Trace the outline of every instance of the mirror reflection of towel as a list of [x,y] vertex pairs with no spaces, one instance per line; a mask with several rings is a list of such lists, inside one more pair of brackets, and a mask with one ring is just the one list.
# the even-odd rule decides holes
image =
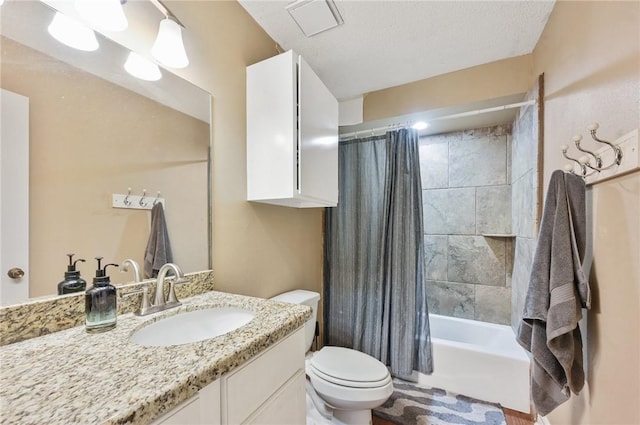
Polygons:
[[172,252],[165,220],[163,207],[161,203],[156,203],[151,210],[151,225],[149,239],[145,250],[144,259],[144,278],[156,277],[160,268],[165,264],[173,261]]

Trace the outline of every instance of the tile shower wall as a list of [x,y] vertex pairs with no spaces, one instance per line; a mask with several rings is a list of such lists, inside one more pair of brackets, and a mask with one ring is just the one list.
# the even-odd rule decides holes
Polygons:
[[433,313],[504,324],[512,323],[511,274],[513,262],[513,247],[512,238],[483,236],[489,234],[508,234],[512,233],[511,144],[511,126],[507,125],[425,137],[420,139],[420,160],[423,195],[424,234],[429,311]]
[[[511,326],[516,331],[521,319],[536,242],[536,235],[538,224],[537,210],[538,174],[537,167],[539,127],[537,105],[531,105],[521,109],[513,125],[512,144],[512,163],[511,182],[513,191],[512,210],[512,227],[515,238],[512,286]],[[533,99],[538,91],[537,83],[528,94],[527,99]]]

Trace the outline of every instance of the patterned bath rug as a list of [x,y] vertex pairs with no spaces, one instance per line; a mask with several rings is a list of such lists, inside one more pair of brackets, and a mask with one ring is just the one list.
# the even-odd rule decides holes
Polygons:
[[385,420],[401,425],[506,425],[506,420],[500,405],[482,401],[468,397],[447,392],[439,389],[424,387],[397,379],[393,379],[394,391],[390,398],[381,407],[374,409],[373,414]]

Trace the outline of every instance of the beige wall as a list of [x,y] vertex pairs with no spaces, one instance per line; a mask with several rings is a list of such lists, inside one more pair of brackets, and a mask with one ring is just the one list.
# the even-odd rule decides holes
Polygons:
[[524,55],[482,65],[390,88],[369,93],[364,98],[364,121],[376,120],[439,108],[462,105],[479,101],[526,92],[530,89],[532,80],[531,67],[531,55]]
[[[166,200],[165,213],[175,260],[186,271],[204,270],[208,267],[207,246],[207,160],[209,140],[208,124],[143,97],[6,38],[1,38],[2,62],[1,87],[29,98],[30,114],[30,193],[30,297],[56,294],[57,284],[63,279],[68,261],[66,253],[74,253],[88,261],[77,265],[83,277],[90,284],[96,268],[95,256],[105,257],[103,264],[119,262],[126,258],[133,258],[141,264],[149,233],[150,211],[128,209],[112,209],[112,193],[127,193],[128,186],[133,186],[138,195],[145,187],[153,197],[158,189]],[[132,280],[132,275],[109,270],[114,283]]]
[[[563,2],[557,3],[533,55],[534,74],[545,73],[545,101],[544,166],[545,186],[552,171],[561,167],[564,163],[559,146],[569,142],[574,134],[581,133],[587,137],[586,125],[595,121],[600,123],[599,135],[607,139],[614,139],[640,126],[640,2]],[[640,171],[593,186],[590,190],[592,223],[593,264],[590,277],[595,304],[587,316],[588,388],[578,397],[574,397],[549,415],[551,424],[640,424],[640,287]]]
[[213,263],[216,286],[219,290],[265,297],[296,288],[319,290],[321,281],[322,253],[321,209],[294,209],[246,202],[245,71],[246,66],[277,54],[274,42],[235,1],[170,1],[166,3],[186,26],[189,39],[197,41],[189,53],[192,65],[180,74],[214,95],[213,190]]

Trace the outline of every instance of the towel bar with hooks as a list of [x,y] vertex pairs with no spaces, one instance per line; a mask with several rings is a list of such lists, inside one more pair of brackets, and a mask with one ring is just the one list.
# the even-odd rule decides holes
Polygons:
[[[588,185],[636,170],[640,168],[640,155],[638,149],[638,128],[618,139],[612,143],[597,136],[598,123],[593,123],[586,127],[595,143],[606,145],[595,151],[590,150],[581,145],[583,139],[581,135],[577,135],[572,138],[577,150],[587,154],[576,159],[567,155],[568,145],[561,146],[563,156],[571,161],[575,164],[567,164],[563,167],[564,171],[573,173],[582,176]],[[578,171],[576,171],[576,163]]]
[[132,188],[129,187],[126,195],[124,194],[112,194],[112,208],[133,209],[151,210],[158,202],[165,206],[165,199],[161,197],[161,192],[157,190],[157,194],[155,197],[147,196],[146,189],[143,188],[142,195],[132,195]]

